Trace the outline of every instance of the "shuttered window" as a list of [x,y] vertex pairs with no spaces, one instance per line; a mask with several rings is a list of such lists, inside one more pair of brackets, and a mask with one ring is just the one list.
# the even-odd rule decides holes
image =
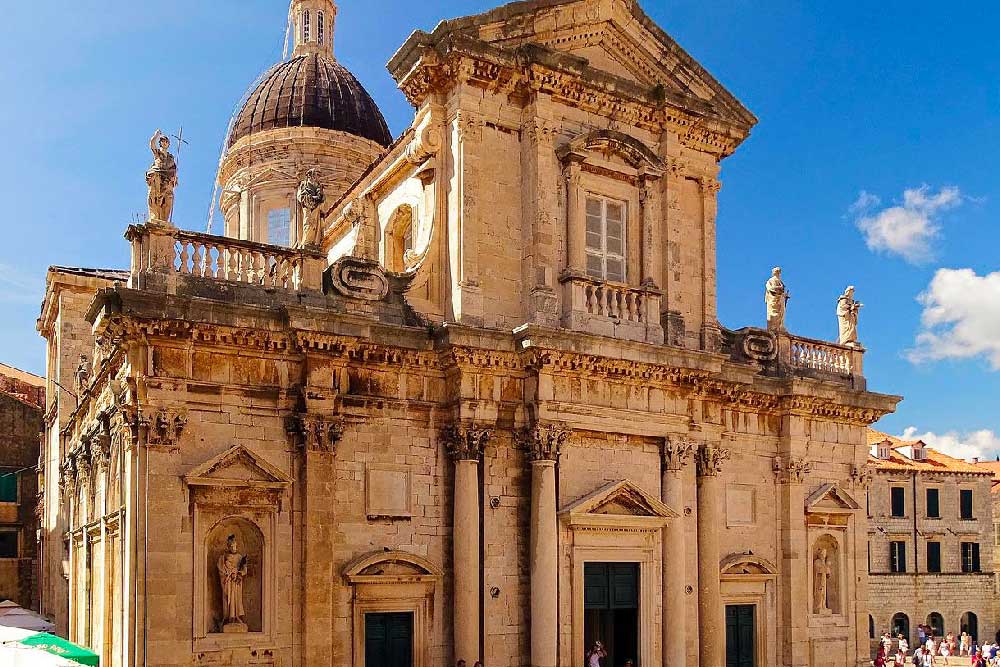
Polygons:
[[926,505],[927,503],[926,513],[928,518],[940,518],[940,490],[931,488],[933,489],[927,489],[926,496]]
[[18,476],[15,469],[8,469],[0,468],[0,502],[9,503],[16,503],[18,500]]
[[593,279],[624,283],[626,278],[625,249],[625,215],[626,207],[624,203],[591,195],[586,198],[586,250],[587,274]]
[[905,517],[905,489],[902,487],[892,487],[890,491],[891,497],[891,513],[893,517]]
[[941,573],[941,542],[927,542],[927,571],[931,573]]
[[973,513],[973,490],[964,489],[960,491],[960,502],[961,518],[963,519],[970,520],[974,518]]
[[890,568],[892,573],[901,573],[906,572],[906,544],[902,541],[894,541],[890,543]]

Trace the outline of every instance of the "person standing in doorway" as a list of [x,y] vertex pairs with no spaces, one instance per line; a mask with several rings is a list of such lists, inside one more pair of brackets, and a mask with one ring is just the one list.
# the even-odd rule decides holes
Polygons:
[[601,661],[601,660],[607,656],[607,652],[605,650],[601,641],[595,641],[593,648],[587,653],[587,667],[603,667]]

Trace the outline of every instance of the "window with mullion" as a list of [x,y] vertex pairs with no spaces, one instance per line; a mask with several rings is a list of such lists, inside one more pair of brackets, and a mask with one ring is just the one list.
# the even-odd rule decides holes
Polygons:
[[890,544],[890,570],[894,573],[906,573],[906,544],[902,541],[892,541]]
[[626,282],[625,236],[625,204],[605,198],[589,195],[586,204],[586,251],[587,273],[591,278],[615,282]]
[[981,571],[980,556],[980,546],[978,543],[964,542],[961,545],[962,569],[962,573],[977,573]]

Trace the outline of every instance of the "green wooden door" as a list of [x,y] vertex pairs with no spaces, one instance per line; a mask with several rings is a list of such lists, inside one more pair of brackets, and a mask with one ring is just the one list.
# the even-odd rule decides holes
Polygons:
[[726,667],[755,667],[755,605],[727,605],[726,610]]
[[413,613],[371,613],[365,615],[365,667],[412,667],[413,633]]

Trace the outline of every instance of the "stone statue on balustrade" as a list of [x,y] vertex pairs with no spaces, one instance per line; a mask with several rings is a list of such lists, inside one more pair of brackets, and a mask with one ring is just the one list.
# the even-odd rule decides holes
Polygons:
[[767,282],[765,288],[765,298],[767,325],[768,331],[781,332],[786,330],[785,324],[786,306],[790,296],[781,278],[781,267],[775,267],[772,271],[772,276]]
[[858,339],[858,322],[859,312],[863,305],[854,299],[854,287],[850,285],[838,299],[837,312],[839,323],[839,337],[838,342],[842,345],[861,348]]
[[178,170],[176,161],[173,155],[169,152],[170,142],[169,138],[163,134],[161,130],[157,130],[150,140],[150,148],[154,157],[153,163],[146,173],[146,180],[148,187],[148,209],[150,221],[168,224],[171,222],[174,203],[174,191],[178,183]]
[[248,631],[244,601],[244,582],[248,574],[248,559],[246,555],[240,553],[237,539],[235,535],[229,535],[227,542],[227,550],[219,557],[217,568],[219,573],[222,592],[222,629],[224,633],[243,633]]
[[316,173],[314,169],[310,169],[299,186],[296,195],[296,200],[302,208],[302,236],[301,247],[319,247],[321,240],[321,226],[319,216],[316,211],[325,202],[325,195],[323,187],[316,179]]

